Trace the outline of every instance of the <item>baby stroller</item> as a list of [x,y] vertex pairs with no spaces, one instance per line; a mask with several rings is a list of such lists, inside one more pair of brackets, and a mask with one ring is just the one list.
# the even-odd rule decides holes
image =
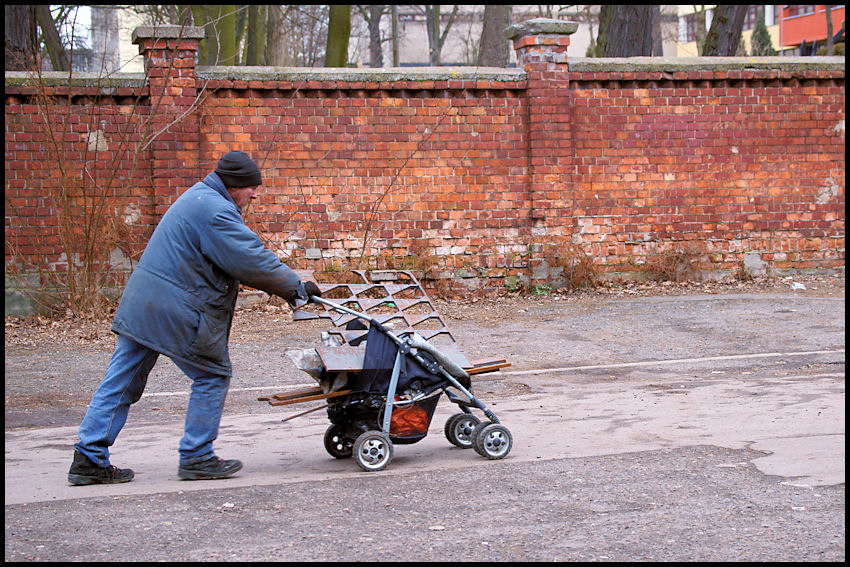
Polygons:
[[[502,459],[509,454],[513,442],[511,433],[483,403],[473,395],[470,375],[494,370],[510,365],[501,358],[470,364],[452,342],[439,348],[421,334],[448,334],[444,326],[430,333],[409,328],[396,332],[389,328],[389,322],[414,305],[431,304],[411,273],[393,272],[396,276],[405,278],[406,282],[390,284],[380,283],[344,284],[352,294],[352,302],[359,307],[392,306],[393,313],[373,316],[324,298],[335,286],[331,284],[320,284],[324,297],[312,296],[313,303],[327,308],[324,316],[334,319],[338,341],[315,349],[318,359],[313,359],[310,370],[301,365],[320,383],[322,394],[312,394],[309,399],[327,398],[327,414],[331,423],[324,436],[325,450],[336,459],[351,458],[366,472],[383,470],[392,459],[394,445],[413,444],[425,438],[440,397],[444,394],[462,410],[447,420],[443,431],[449,442],[462,449],[472,448],[480,455],[489,459]],[[370,299],[355,296],[357,292],[376,287],[386,292],[384,298]],[[283,404],[298,402],[299,398],[283,394],[259,399]],[[436,317],[433,311],[419,316],[401,315],[407,323],[418,323]],[[414,289],[422,295],[418,298],[405,299],[402,292]],[[298,310],[295,319],[315,318]],[[473,414],[471,410],[480,410],[486,418],[484,422]],[[365,280],[365,273],[354,272]]]

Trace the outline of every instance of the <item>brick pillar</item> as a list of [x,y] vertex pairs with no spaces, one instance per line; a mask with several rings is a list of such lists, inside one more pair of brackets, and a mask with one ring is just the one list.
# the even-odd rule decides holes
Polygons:
[[513,41],[519,67],[524,69],[527,75],[528,131],[530,161],[532,249],[530,253],[531,283],[545,283],[549,275],[543,248],[553,238],[568,233],[571,222],[568,189],[569,171],[573,156],[570,119],[571,107],[567,53],[571,35],[578,29],[578,23],[539,18],[513,25],[506,30],[507,37]]
[[205,35],[203,28],[178,26],[142,26],[135,29],[132,35],[132,41],[139,46],[139,52],[144,58],[144,66],[150,94],[150,108],[153,118],[149,136],[157,136],[148,147],[152,172],[153,202],[153,213],[157,220],[179,194],[199,180],[205,172],[200,166],[200,147],[198,114],[192,108],[198,93],[195,76],[196,57],[199,42]]

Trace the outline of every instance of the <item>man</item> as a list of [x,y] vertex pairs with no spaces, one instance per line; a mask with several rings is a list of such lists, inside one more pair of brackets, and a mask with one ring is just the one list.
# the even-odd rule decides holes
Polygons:
[[160,354],[168,356],[192,381],[183,437],[179,445],[179,478],[191,480],[227,478],[242,468],[241,461],[220,459],[212,452],[232,372],[227,343],[240,282],[283,298],[290,303],[321,295],[315,282],[301,282],[297,274],[265,248],[260,238],[244,224],[241,213],[254,197],[262,180],[259,166],[246,154],[237,150],[222,156],[215,171],[183,193],[165,212],[128,282],[115,315],[112,330],[118,335],[115,350],[104,378],[93,397],[80,427],[68,481],[74,485],[121,483],[133,480],[133,471],[110,465],[109,450],[126,421],[129,406],[140,399],[150,372]]

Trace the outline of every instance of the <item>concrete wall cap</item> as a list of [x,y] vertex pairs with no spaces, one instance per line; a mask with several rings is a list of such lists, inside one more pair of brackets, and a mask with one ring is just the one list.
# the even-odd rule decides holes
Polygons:
[[706,71],[725,72],[737,70],[774,70],[798,72],[808,70],[824,70],[843,71],[845,67],[845,57],[810,56],[802,57],[781,56],[769,57],[744,57],[657,57],[599,58],[585,58],[575,57],[570,59],[569,70],[573,72],[646,72]]
[[140,26],[134,29],[131,38],[133,44],[137,44],[144,39],[205,39],[205,31],[203,27],[171,25],[159,25],[157,26]]
[[564,21],[545,18],[536,18],[509,26],[505,31],[506,37],[510,39],[523,36],[544,34],[565,35],[570,35],[576,32],[579,26],[577,22]]
[[403,67],[387,69],[357,68],[325,68],[242,66],[206,66],[197,68],[197,76],[202,79],[223,80],[268,80],[291,81],[305,80],[312,81],[362,81],[385,82],[410,81],[484,80],[507,81],[522,81],[527,77],[522,69],[508,69],[489,67]]
[[141,87],[146,85],[146,79],[144,73],[115,73],[105,76],[101,73],[85,72],[76,72],[70,75],[67,71],[44,71],[40,72],[24,71],[5,71],[5,83],[7,87],[37,86],[41,85],[48,86],[63,86],[86,87],[92,86],[104,89],[116,87]]

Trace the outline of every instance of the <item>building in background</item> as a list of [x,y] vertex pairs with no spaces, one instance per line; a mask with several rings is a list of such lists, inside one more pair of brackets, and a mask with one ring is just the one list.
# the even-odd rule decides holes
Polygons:
[[[811,55],[810,48],[815,41],[819,45],[825,45],[827,36],[826,5],[751,5],[746,16],[742,36],[747,55],[752,53],[752,34],[759,16],[763,16],[775,50],[781,55]],[[710,27],[715,5],[678,5],[679,37],[676,55],[680,57],[694,57],[700,55],[697,45],[697,38],[703,38]],[[834,35],[838,33],[844,20],[845,5],[831,6],[831,15]]]
[[[778,28],[779,44],[783,49],[796,55],[810,55],[816,53],[819,46],[825,46],[828,32],[826,9],[826,5],[781,5]],[[834,37],[842,28],[845,16],[845,5],[831,6],[829,11],[832,22],[832,31]]]
[[136,11],[125,9],[120,9],[118,13],[117,33],[118,37],[118,63],[120,72],[129,73],[144,73],[144,63],[142,55],[139,54],[138,46],[132,43],[132,32],[138,27],[143,24],[142,18]]
[[119,71],[119,36],[118,31],[119,9],[116,5],[91,6],[91,31],[90,35],[91,43],[90,47],[93,55],[90,70],[106,75]]

